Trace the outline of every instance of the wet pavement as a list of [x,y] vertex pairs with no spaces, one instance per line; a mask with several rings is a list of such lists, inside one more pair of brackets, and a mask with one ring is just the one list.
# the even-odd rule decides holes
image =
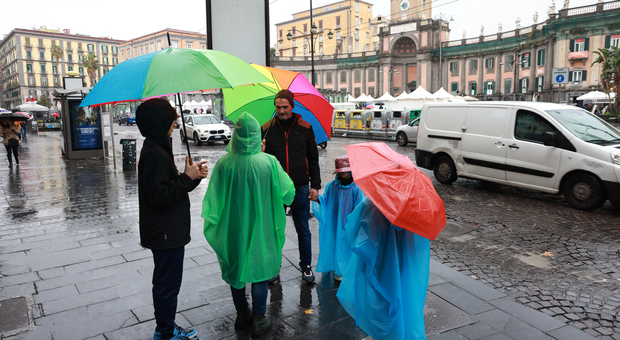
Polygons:
[[[62,158],[60,132],[47,132],[29,136],[22,145],[20,166],[9,170],[6,160],[0,162],[0,186],[5,198],[0,204],[0,317],[3,339],[150,339],[155,326],[151,296],[152,259],[150,251],[139,246],[137,172],[122,172],[120,145],[116,145],[117,169],[100,159],[66,161]],[[490,188],[478,182],[459,179],[453,186],[434,184],[446,204],[449,224],[437,240],[431,243],[431,274],[425,314],[428,339],[588,339],[589,335],[614,337],[616,333],[617,307],[620,303],[618,245],[618,210],[608,204],[595,212],[585,213],[570,208],[561,198],[499,187]],[[297,239],[292,220],[288,217],[281,283],[270,288],[267,314],[274,320],[274,327],[263,339],[368,339],[340,305],[336,297],[337,287],[330,274],[317,273],[317,285],[303,285],[298,267]],[[204,181],[191,195],[192,241],[186,248],[183,283],[179,299],[177,324],[195,328],[203,339],[249,339],[249,332],[234,332],[235,311],[228,287],[221,278],[216,256],[202,234],[201,203],[208,184]],[[365,140],[335,138],[320,154],[323,182],[332,180],[333,159],[345,153],[344,145]],[[225,152],[225,144],[190,146],[195,160],[208,160],[211,168]],[[33,323],[8,329],[9,304],[26,303]],[[136,138],[139,151],[143,140],[135,127],[115,127],[117,138]],[[184,147],[175,131],[174,148],[178,168],[183,169]],[[311,218],[315,264],[319,249],[317,222]],[[413,159],[414,148],[387,144]]]

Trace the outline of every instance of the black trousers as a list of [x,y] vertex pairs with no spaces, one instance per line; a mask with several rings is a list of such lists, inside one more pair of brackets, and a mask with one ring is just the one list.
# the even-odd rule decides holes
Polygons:
[[11,146],[5,145],[5,146],[7,153],[7,157],[10,165],[11,163],[12,165],[12,160],[11,153],[12,153],[14,158],[15,158],[16,163],[19,164],[18,151],[18,146]]
[[157,329],[161,333],[162,337],[173,335],[175,323],[175,316],[177,308],[177,297],[180,290],[182,280],[184,253],[184,247],[180,248],[167,250],[152,250],[154,261],[154,269],[152,282],[153,286],[153,299]]

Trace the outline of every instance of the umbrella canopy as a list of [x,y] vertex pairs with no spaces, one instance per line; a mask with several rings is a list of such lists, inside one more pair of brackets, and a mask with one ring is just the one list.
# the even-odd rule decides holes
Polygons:
[[140,101],[150,98],[209,89],[227,88],[254,83],[269,81],[265,77],[239,58],[224,52],[212,50],[200,50],[176,48],[170,48],[147,54],[124,61],[110,70],[93,88],[79,106],[84,107],[130,101]]
[[289,71],[252,64],[254,68],[272,81],[249,86],[238,87],[233,89],[223,89],[224,101],[228,120],[235,121],[241,113],[247,112],[253,115],[261,125],[273,117],[275,110],[274,102],[275,96],[281,89],[288,89],[295,95],[293,112],[300,115],[304,120],[312,125],[317,144],[327,141],[330,137],[332,115],[334,108],[301,73]]
[[434,189],[431,179],[417,168],[408,157],[399,154],[382,142],[374,142],[349,145],[346,148],[355,182],[367,196],[392,224],[432,240],[438,235],[446,224],[445,208],[443,202]]
[[9,110],[7,110],[3,108],[0,108],[0,113],[8,112],[12,112]]
[[46,112],[50,109],[46,107],[35,103],[36,102],[27,102],[27,103],[19,105],[16,108],[21,111],[30,112]]
[[590,101],[601,101],[610,100],[614,98],[616,94],[610,94],[610,96],[603,92],[597,91],[593,91],[581,96],[580,96],[576,98],[577,100]]
[[8,111],[4,110],[6,111],[0,112],[0,119],[7,119],[15,121],[25,121],[30,119],[31,117],[28,113],[22,112],[14,112]]

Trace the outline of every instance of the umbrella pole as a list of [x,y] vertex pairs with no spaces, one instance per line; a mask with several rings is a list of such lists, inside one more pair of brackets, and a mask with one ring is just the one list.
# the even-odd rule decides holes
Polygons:
[[186,140],[187,153],[190,158],[190,164],[191,166],[192,162],[189,145],[189,141],[187,140],[187,136],[185,123],[182,106],[181,101],[180,93],[177,93],[177,99],[178,101],[181,114],[183,129]]

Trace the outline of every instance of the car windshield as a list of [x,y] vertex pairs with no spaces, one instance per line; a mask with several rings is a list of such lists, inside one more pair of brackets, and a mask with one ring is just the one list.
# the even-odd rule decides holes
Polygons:
[[588,112],[584,110],[576,108],[568,108],[559,110],[548,110],[546,111],[572,133],[577,137],[587,142],[597,144],[615,144],[620,143],[620,131]]
[[196,116],[195,115],[194,120],[195,125],[218,124],[220,123],[220,121],[217,117],[213,116]]

